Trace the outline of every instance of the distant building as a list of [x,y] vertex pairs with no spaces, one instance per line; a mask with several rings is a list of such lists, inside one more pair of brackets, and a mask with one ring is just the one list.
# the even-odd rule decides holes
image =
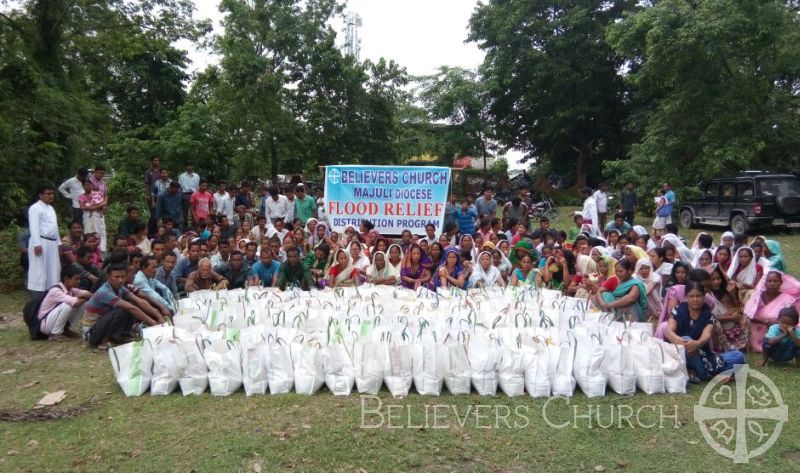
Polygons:
[[[459,157],[454,157],[452,167],[458,169],[484,169],[484,161],[482,157],[461,156]],[[495,164],[496,160],[495,156],[486,156],[486,169],[491,168]]]

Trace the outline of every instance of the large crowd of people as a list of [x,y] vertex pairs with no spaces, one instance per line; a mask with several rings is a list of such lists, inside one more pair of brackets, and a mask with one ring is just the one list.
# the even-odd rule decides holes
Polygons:
[[288,189],[269,188],[254,196],[250,183],[217,182],[213,189],[187,162],[185,171],[174,181],[155,156],[145,175],[149,220],[137,206],[131,206],[108,241],[104,215],[110,199],[102,165],[89,172],[83,169],[57,189],[72,201],[73,211],[68,235],[61,238],[53,205],[56,189],[45,186],[38,191],[38,200],[29,210],[30,235],[26,247],[29,292],[43,300],[38,315],[41,333],[53,341],[81,335],[93,348],[128,341],[138,325],[157,325],[175,313],[177,299],[192,291],[253,286],[309,290],[369,284],[440,290],[517,286],[545,287],[590,300],[596,308],[633,322],[652,322],[657,337],[685,346],[693,379],[705,379],[743,360],[741,354],[749,350],[764,353],[763,362],[794,359],[800,347],[796,305],[800,299],[800,283],[789,275],[779,242],[760,236],[751,238],[726,232],[718,242],[702,231],[692,242],[685,242],[671,219],[676,196],[667,182],[656,198],[656,214],[650,231],[632,220],[639,205],[633,182],[620,191],[618,205],[611,206],[605,186],[579,191],[584,199],[582,211],[575,213],[570,228],[554,229],[547,218],[530,220],[531,196],[525,187],[505,205],[499,205],[489,187],[476,199],[452,195],[445,209],[443,229],[429,224],[422,236],[406,230],[396,239],[381,234],[368,219],[339,233],[332,230],[324,211],[322,194],[315,196],[301,183]]

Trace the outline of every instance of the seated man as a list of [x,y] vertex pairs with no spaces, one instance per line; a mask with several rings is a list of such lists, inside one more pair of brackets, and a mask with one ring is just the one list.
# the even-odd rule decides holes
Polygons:
[[264,287],[275,287],[277,283],[277,279],[281,264],[273,259],[271,251],[267,249],[262,249],[260,256],[260,261],[253,266],[250,272],[249,280],[251,285],[260,285]]
[[220,239],[218,245],[218,251],[216,254],[212,255],[210,259],[214,268],[221,266],[228,263],[230,257],[231,251],[231,247],[229,241]]
[[93,251],[87,246],[80,246],[77,251],[77,260],[72,264],[78,272],[80,280],[79,288],[83,290],[89,291],[98,280],[100,276],[100,271],[92,265],[93,257]]
[[61,282],[48,290],[41,304],[38,316],[40,323],[40,330],[43,335],[48,335],[49,340],[58,341],[63,340],[70,336],[78,336],[78,334],[66,329],[67,325],[73,329],[77,327],[81,320],[83,304],[92,296],[90,292],[78,289],[80,282],[79,270],[73,265],[62,267],[61,276]]
[[614,220],[608,223],[604,230],[606,237],[611,230],[617,230],[621,234],[628,234],[632,228],[630,224],[625,221],[625,213],[619,212],[614,215]]
[[149,255],[142,258],[140,265],[140,269],[136,274],[133,281],[134,286],[139,289],[139,291],[157,304],[161,310],[166,310],[170,315],[174,312],[175,304],[171,290],[165,285],[156,279],[156,274],[158,269],[156,257]]
[[201,245],[199,241],[192,241],[188,246],[188,255],[184,257],[179,258],[173,272],[175,276],[178,291],[184,291],[188,276],[192,273],[197,271],[198,267],[198,263],[201,257]]
[[175,276],[173,272],[177,261],[177,258],[174,253],[165,253],[161,266],[158,267],[155,278],[161,283],[169,289],[173,297],[177,297],[178,293]]
[[250,267],[244,263],[243,254],[239,251],[232,251],[228,263],[214,268],[214,271],[219,274],[227,280],[229,289],[237,289],[244,288],[248,280],[248,276],[250,273]]
[[83,329],[84,337],[90,346],[103,349],[107,349],[109,341],[116,343],[124,343],[131,340],[131,331],[136,321],[141,322],[148,326],[156,325],[165,322],[160,313],[145,300],[135,295],[125,287],[127,268],[126,263],[117,263],[109,266],[106,272],[106,281],[92,296],[85,304],[83,323]]
[[200,290],[215,290],[227,287],[228,281],[222,276],[212,270],[211,261],[207,258],[202,258],[197,265],[197,270],[191,273],[186,280],[185,291],[188,293]]
[[285,249],[287,261],[281,265],[278,275],[277,282],[277,286],[282,290],[286,290],[287,287],[298,287],[306,291],[315,284],[314,283],[310,270],[301,262],[298,250],[293,246]]

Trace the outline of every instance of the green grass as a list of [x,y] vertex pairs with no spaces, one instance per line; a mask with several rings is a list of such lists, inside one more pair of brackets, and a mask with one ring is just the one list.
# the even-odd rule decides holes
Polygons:
[[[241,391],[225,399],[209,396],[183,397],[178,393],[165,397],[124,398],[114,380],[108,356],[84,348],[75,340],[61,344],[29,341],[18,312],[25,298],[24,292],[6,294],[0,321],[0,410],[24,410],[32,408],[45,391],[67,390],[62,407],[91,403],[91,409],[79,417],[46,422],[0,422],[0,472],[35,471],[106,471],[127,472],[158,471],[255,471],[257,464],[262,471],[459,471],[593,471],[600,465],[607,471],[744,471],[797,472],[800,468],[800,425],[794,417],[800,408],[800,370],[791,365],[773,364],[761,370],[775,382],[789,408],[789,418],[778,441],[766,454],[741,466],[715,454],[706,444],[692,416],[703,386],[691,386],[689,394],[622,397],[612,394],[590,400],[579,392],[568,403],[560,399],[548,405],[547,414],[553,422],[571,419],[574,406],[584,414],[590,405],[597,406],[607,422],[610,407],[626,403],[634,409],[647,405],[663,406],[669,414],[676,405],[679,425],[669,418],[663,428],[587,428],[585,419],[577,428],[549,428],[541,414],[545,399],[443,395],[440,399],[415,395],[394,401],[385,390],[381,395],[383,403],[401,406],[394,412],[405,419],[410,408],[412,428],[361,429],[360,397],[355,393],[348,398],[336,398],[324,389],[313,397],[294,395],[246,397]],[[484,414],[503,407],[526,409],[526,428],[482,428],[494,423],[494,418],[477,420],[474,409]],[[435,405],[454,405],[462,419],[472,409],[463,428],[453,413],[438,425],[450,424],[450,428],[434,429],[431,418],[425,428],[425,411]],[[797,261],[798,236],[778,236],[792,261]],[[656,419],[643,410],[645,422]],[[368,415],[367,424],[378,418]]]

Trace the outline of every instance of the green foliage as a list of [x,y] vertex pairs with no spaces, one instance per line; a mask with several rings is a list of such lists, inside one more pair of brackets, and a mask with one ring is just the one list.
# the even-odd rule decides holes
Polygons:
[[486,55],[481,71],[488,86],[490,112],[498,139],[503,145],[525,151],[527,159],[536,159],[538,163],[548,162],[555,173],[577,168],[578,186],[584,186],[590,173],[599,174],[601,161],[620,157],[623,152],[622,124],[628,113],[624,99],[625,87],[618,71],[625,60],[613,52],[605,39],[605,28],[620,18],[624,10],[632,8],[636,2],[629,0],[574,0],[566,2],[551,0],[497,0],[479,4],[470,21],[470,40],[476,42]]
[[745,2],[730,0],[704,0],[692,2],[666,0],[625,16],[624,20],[608,28],[608,39],[618,53],[629,60],[630,70],[627,79],[633,90],[636,110],[628,124],[628,132],[637,139],[630,149],[630,159],[607,163],[606,173],[622,180],[633,179],[655,187],[659,179],[670,178],[678,185],[693,185],[703,178],[710,178],[750,168],[797,170],[800,147],[800,119],[797,106],[797,93],[800,76],[800,24],[796,2],[777,1]]
[[17,240],[20,233],[23,229],[17,226],[15,222],[11,222],[6,228],[0,231],[0,258],[4,263],[0,268],[0,292],[6,292],[11,290],[24,288],[22,268],[20,264],[20,254]]

